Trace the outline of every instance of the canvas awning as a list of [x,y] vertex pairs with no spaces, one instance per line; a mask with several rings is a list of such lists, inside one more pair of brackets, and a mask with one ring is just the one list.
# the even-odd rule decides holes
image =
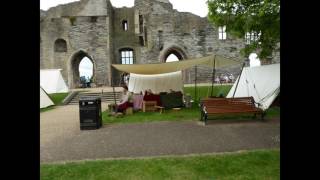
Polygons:
[[174,72],[180,71],[197,65],[201,65],[205,66],[214,67],[217,69],[235,65],[240,65],[242,62],[239,60],[231,58],[227,58],[219,55],[212,55],[204,57],[191,59],[181,61],[169,62],[165,63],[145,64],[133,64],[129,65],[117,64],[112,64],[112,66],[120,71],[127,72],[127,73],[144,74],[158,74]]
[[183,91],[183,80],[181,71],[176,72],[162,74],[152,75],[145,75],[130,73],[130,78],[128,88],[129,91],[135,93],[139,93],[151,89],[153,93],[168,92],[170,92],[170,90],[177,91]]

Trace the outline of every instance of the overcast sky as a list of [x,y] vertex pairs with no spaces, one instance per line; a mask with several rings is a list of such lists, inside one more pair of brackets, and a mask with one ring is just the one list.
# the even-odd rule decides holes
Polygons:
[[[172,4],[174,9],[176,9],[181,12],[190,12],[202,17],[206,16],[208,12],[208,10],[206,2],[208,0],[169,0],[171,4]],[[43,10],[47,10],[51,7],[57,6],[59,4],[65,4],[71,2],[78,1],[76,0],[40,0],[40,8]],[[115,7],[124,7],[122,6],[132,7],[134,4],[134,0],[111,0],[111,4]]]

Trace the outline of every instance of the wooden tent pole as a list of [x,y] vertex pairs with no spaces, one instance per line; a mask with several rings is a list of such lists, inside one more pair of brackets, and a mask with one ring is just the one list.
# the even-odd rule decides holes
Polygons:
[[216,54],[214,57],[214,61],[212,75],[212,80],[211,91],[211,95],[210,95],[212,98],[213,94],[213,86],[215,78],[215,60]]
[[232,97],[233,99],[235,94],[240,80],[242,72],[243,72],[243,69],[245,65],[245,62],[243,62],[243,63],[239,77],[234,91],[234,92]]

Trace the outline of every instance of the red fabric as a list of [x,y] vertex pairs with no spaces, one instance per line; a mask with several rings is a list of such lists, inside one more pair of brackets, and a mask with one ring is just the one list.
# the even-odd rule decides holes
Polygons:
[[143,100],[146,101],[156,101],[158,106],[161,106],[162,104],[160,99],[160,95],[150,94],[148,95],[144,95]]
[[119,105],[118,104],[117,110],[118,112],[122,112],[128,108],[129,107],[133,107],[133,103],[127,102],[124,103]]

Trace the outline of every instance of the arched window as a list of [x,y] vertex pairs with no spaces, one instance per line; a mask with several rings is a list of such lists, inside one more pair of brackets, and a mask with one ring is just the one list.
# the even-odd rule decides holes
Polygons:
[[54,51],[57,52],[67,52],[67,44],[65,40],[63,39],[57,39],[54,44]]
[[122,29],[125,31],[129,30],[128,29],[128,24],[127,20],[123,20],[122,23]]
[[133,64],[134,61],[133,56],[133,49],[125,48],[126,49],[121,49],[120,52],[121,63],[124,64]]

